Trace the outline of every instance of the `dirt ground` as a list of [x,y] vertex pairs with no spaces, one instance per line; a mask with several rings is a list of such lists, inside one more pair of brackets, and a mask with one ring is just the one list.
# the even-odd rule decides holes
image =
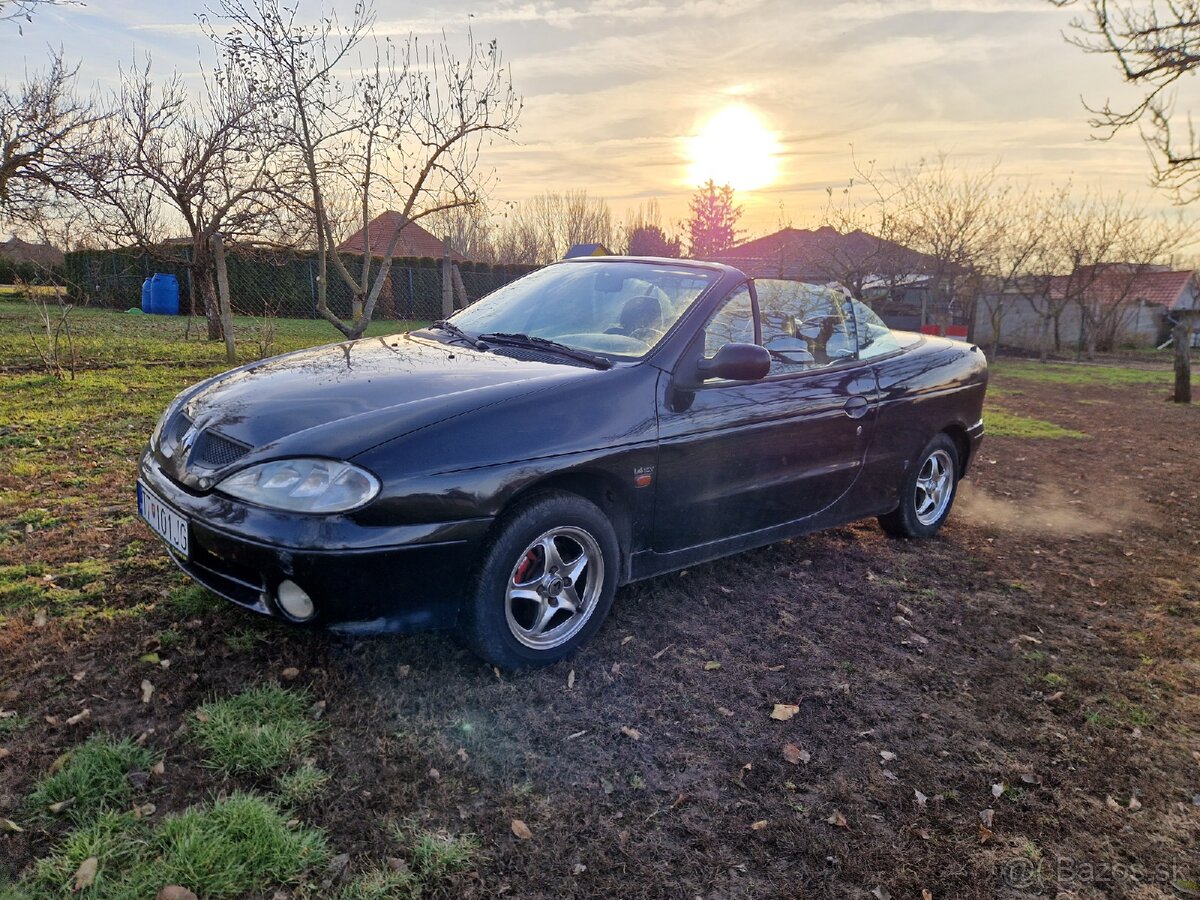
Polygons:
[[[233,609],[189,617],[165,599],[181,584],[144,528],[128,516],[133,459],[115,459],[96,499],[0,545],[0,564],[57,566],[92,557],[110,562],[105,616],[40,618],[33,607],[9,612],[0,631],[0,707],[17,710],[29,725],[0,738],[0,816],[17,818],[24,797],[57,756],[95,731],[141,736],[166,757],[166,777],[152,790],[160,816],[232,786],[257,787],[204,769],[186,734],[186,714],[204,701],[299,668],[295,682],[327,705],[316,762],[334,777],[322,797],[300,812],[358,865],[386,857],[391,822],[479,834],[486,855],[449,893],[473,897],[763,898],[768,897],[1176,897],[1200,894],[1200,479],[1200,409],[1167,404],[1162,385],[1058,384],[995,376],[1006,410],[1084,432],[1085,439],[987,438],[947,527],[930,543],[898,543],[867,521],[626,587],[598,639],[572,661],[529,674],[498,673],[441,636],[344,640],[283,629]],[[0,836],[0,884],[49,852],[63,832],[49,825]],[[151,649],[171,662],[148,673],[137,658]],[[799,707],[791,719],[772,719],[775,703]],[[141,702],[143,677],[157,687],[150,703]],[[531,839],[514,835],[513,819],[528,823]]]

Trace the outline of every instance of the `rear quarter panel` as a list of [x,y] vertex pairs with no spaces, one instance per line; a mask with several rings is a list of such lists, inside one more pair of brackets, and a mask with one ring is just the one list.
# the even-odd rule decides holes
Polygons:
[[922,338],[908,350],[875,364],[879,395],[879,411],[875,435],[866,456],[862,489],[868,496],[881,498],[882,510],[894,508],[900,484],[909,466],[934,435],[943,431],[965,435],[980,422],[987,382],[987,363],[984,355],[975,345],[936,338]]

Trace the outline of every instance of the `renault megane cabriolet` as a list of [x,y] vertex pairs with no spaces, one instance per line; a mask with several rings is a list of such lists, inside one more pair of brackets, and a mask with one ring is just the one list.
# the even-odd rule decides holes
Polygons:
[[727,265],[676,260],[609,257],[569,260],[544,267],[426,329],[309,349],[244,366],[185,389],[164,412],[139,463],[138,509],[180,568],[207,588],[244,607],[285,621],[353,633],[452,628],[484,658],[505,668],[546,664],[573,653],[599,630],[620,585],[829,526],[874,515],[892,536],[926,539],[941,527],[981,440],[987,369],[983,353],[970,344],[890,330],[867,306],[830,287],[749,277]]

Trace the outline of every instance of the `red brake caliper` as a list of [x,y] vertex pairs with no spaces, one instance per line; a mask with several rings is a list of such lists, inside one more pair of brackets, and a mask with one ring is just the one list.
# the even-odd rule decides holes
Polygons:
[[531,548],[518,566],[514,575],[514,584],[518,584],[524,581],[525,577],[536,561],[535,551]]

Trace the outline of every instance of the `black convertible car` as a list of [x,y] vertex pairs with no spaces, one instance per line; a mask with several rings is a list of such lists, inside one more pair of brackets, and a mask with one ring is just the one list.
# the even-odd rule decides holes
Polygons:
[[829,287],[749,278],[735,268],[694,261],[615,258],[568,260],[531,273],[428,329],[305,350],[238,368],[183,391],[162,415],[139,462],[138,509],[185,572],[210,589],[258,613],[350,633],[453,628],[484,658],[506,667],[549,663],[573,652],[600,628],[619,585],[850,520],[876,515],[887,533],[910,538],[929,537],[940,527],[981,438],[987,364],[977,346],[889,330],[869,308]]

